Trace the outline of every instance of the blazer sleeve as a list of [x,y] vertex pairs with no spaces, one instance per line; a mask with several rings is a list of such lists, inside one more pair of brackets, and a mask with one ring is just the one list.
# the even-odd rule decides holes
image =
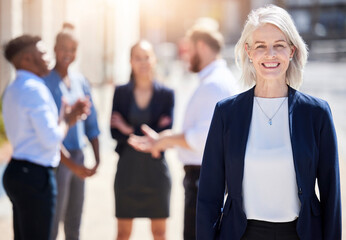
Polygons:
[[199,183],[199,187],[197,203],[197,213],[196,222],[197,240],[210,240],[215,238],[216,231],[218,227],[218,224],[223,205],[225,189],[225,171],[224,162],[223,123],[220,109],[217,104],[214,112],[208,135],[204,152]]
[[[124,86],[119,86],[121,87],[116,88],[114,92],[112,109],[112,113],[114,112],[118,112],[123,115],[123,113],[121,110],[121,106],[126,99],[124,99],[125,95],[123,93],[125,89]],[[127,141],[128,137],[129,136],[125,135],[118,130],[118,129],[110,127],[112,138],[118,141],[118,143],[121,142]],[[127,116],[123,116],[124,118]]]
[[164,126],[160,126],[158,123],[154,128],[155,131],[160,132],[167,129],[171,129],[173,125],[173,121],[174,103],[174,94],[173,90],[169,89],[165,89],[163,93],[164,94],[162,98],[163,100],[164,98],[164,103],[162,107],[162,112],[159,117],[161,118],[164,117],[169,117],[171,122]]
[[338,157],[337,140],[334,126],[331,111],[328,103],[326,103],[325,111],[323,111],[323,118],[322,127],[320,133],[319,158],[318,170],[317,174],[320,197],[322,218],[323,230],[323,239],[328,240],[337,239],[341,239],[341,231],[342,227],[341,222],[341,200],[340,185],[339,168]]

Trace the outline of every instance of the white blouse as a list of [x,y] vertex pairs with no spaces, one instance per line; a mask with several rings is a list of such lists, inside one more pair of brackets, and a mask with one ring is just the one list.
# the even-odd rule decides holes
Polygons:
[[253,110],[246,150],[244,167],[243,190],[243,207],[248,219],[252,219],[273,222],[287,222],[292,221],[298,217],[300,208],[300,203],[297,192],[297,185],[289,130],[288,109],[288,98],[263,98],[255,97],[253,106]]

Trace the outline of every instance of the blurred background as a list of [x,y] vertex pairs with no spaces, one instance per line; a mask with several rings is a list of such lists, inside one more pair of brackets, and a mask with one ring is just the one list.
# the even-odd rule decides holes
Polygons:
[[[224,55],[232,65],[233,51],[232,46],[239,37],[246,18],[251,9],[259,7],[269,3],[273,3],[283,7],[291,13],[301,34],[311,49],[310,60],[318,58],[337,60],[345,59],[346,53],[346,0],[184,0],[52,0],[0,0],[0,43],[2,44],[12,38],[24,33],[40,35],[46,43],[52,52],[56,33],[60,30],[63,22],[67,21],[74,24],[80,40],[78,59],[76,65],[89,79],[92,84],[101,84],[107,82],[123,82],[128,79],[129,71],[129,47],[140,38],[144,38],[153,43],[157,51],[160,66],[166,69],[170,61],[180,56],[184,51],[182,40],[186,30],[200,17],[211,17],[219,21],[221,31],[224,35],[227,45]],[[0,94],[11,78],[11,71],[9,66],[2,57],[0,63]],[[168,75],[169,71],[165,69],[163,74]]]
[[[113,181],[118,157],[114,151],[115,143],[111,138],[109,132],[109,120],[114,86],[128,81],[130,73],[129,55],[131,46],[141,38],[146,39],[153,43],[158,59],[157,78],[174,89],[176,100],[174,129],[179,130],[187,101],[198,83],[196,76],[188,72],[186,64],[182,61],[186,55],[186,49],[183,38],[187,29],[200,17],[212,17],[218,21],[226,42],[223,55],[237,79],[240,74],[234,63],[234,45],[239,37],[248,13],[253,9],[271,3],[281,6],[290,12],[300,33],[310,48],[309,61],[306,68],[302,91],[327,100],[332,109],[339,142],[343,205],[346,206],[346,147],[346,58],[346,0],[0,0],[0,45],[11,39],[25,33],[41,36],[48,47],[52,67],[54,63],[53,49],[56,35],[65,21],[75,25],[79,41],[77,59],[72,67],[84,74],[92,85],[92,92],[102,133],[100,137],[101,157],[101,165],[96,176],[87,180],[86,195],[81,233],[82,240],[106,239],[114,239],[116,228],[114,213]],[[182,240],[184,194],[182,184],[184,172],[174,150],[168,150],[167,159],[172,176],[171,216],[168,222],[168,240]],[[11,205],[2,187],[2,174],[10,155],[10,148],[4,139],[2,122],[0,113],[0,240],[8,240],[13,238]],[[0,96],[14,75],[14,69],[0,56]],[[149,221],[140,218],[134,228],[132,239],[136,240],[151,239]],[[86,161],[92,163],[94,159],[89,145],[86,149]],[[344,232],[346,231],[346,213],[343,214]],[[61,233],[58,240],[64,239]]]

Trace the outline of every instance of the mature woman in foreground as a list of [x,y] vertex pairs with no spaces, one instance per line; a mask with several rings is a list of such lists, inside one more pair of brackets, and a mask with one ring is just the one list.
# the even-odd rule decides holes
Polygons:
[[[337,142],[331,113],[328,103],[322,100],[302,93],[296,90],[302,84],[302,74],[307,58],[306,46],[288,13],[284,9],[270,5],[251,12],[235,49],[237,60],[241,62],[242,72],[241,80],[248,86],[254,86],[250,90],[220,102],[216,106],[205,149],[201,173],[197,207],[197,239],[268,240],[274,239],[331,240],[341,239],[341,206]],[[315,193],[316,179],[318,183],[319,197]]]

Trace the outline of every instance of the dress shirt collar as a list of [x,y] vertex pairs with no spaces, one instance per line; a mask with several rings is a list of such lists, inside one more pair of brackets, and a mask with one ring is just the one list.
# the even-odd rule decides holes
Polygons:
[[43,79],[37,75],[29,71],[21,69],[20,69],[16,71],[16,77],[17,75],[16,79],[25,79],[23,80],[30,79],[34,79],[39,81],[43,83],[44,83]]
[[203,80],[204,79],[217,67],[222,66],[227,66],[226,61],[223,59],[219,59],[215,60],[202,69],[198,74],[199,79]]

